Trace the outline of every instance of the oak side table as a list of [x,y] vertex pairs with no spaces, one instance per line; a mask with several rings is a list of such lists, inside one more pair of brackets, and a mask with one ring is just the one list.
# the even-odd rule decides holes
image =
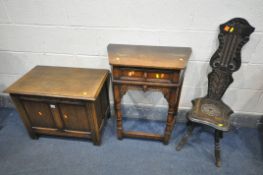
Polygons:
[[[185,47],[170,47],[148,46],[113,44],[108,44],[108,50],[109,62],[112,68],[112,77],[114,97],[114,105],[117,118],[117,135],[119,139],[126,137],[141,138],[152,139],[161,141],[165,144],[168,144],[173,127],[175,123],[175,119],[174,115],[177,113],[181,89],[183,83],[184,73],[188,60],[191,54],[191,48]],[[149,89],[153,89],[162,92],[168,103],[168,115],[165,130],[163,135],[134,131],[124,131],[122,121],[121,104],[121,100],[124,94],[130,89],[141,89],[145,91]]]
[[101,131],[106,120],[110,115],[110,109],[108,93],[109,77],[109,71],[107,70],[72,68],[42,66],[38,65],[4,91],[9,93],[31,138],[36,139],[41,134],[92,139],[93,143],[97,145],[100,144],[101,138]]

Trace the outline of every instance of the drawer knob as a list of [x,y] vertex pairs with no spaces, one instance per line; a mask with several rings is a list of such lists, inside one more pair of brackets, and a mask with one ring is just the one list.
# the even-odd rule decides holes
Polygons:
[[57,107],[53,104],[50,104],[50,108],[54,108],[53,109]]
[[38,112],[38,115],[41,116],[44,114],[42,112]]
[[68,115],[64,114],[64,118],[67,119],[68,117]]
[[162,78],[164,78],[164,74],[162,73],[160,74],[155,74],[155,76],[157,79]]
[[133,71],[129,72],[128,71],[128,76],[132,76],[136,73]]

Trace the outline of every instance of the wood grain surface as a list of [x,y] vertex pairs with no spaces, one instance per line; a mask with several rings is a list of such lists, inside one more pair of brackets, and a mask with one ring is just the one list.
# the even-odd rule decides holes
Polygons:
[[5,90],[4,92],[12,94],[35,95],[42,96],[67,98],[89,100],[95,100],[102,87],[103,84],[106,80],[109,73],[109,70],[95,69],[73,68],[59,67],[41,66],[37,66],[34,68],[21,78]]
[[120,66],[138,67],[149,68],[175,69],[184,69],[186,66],[189,58],[191,54],[191,48],[187,47],[175,47],[153,46],[133,45],[113,44],[108,44],[108,50],[109,62],[111,65]]

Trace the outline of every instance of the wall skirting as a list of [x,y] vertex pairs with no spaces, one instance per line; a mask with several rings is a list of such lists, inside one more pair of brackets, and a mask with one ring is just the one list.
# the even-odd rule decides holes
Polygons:
[[[133,118],[140,118],[154,120],[166,120],[167,110],[167,108],[163,107],[142,106],[130,105],[122,105],[122,109],[123,115],[124,117]],[[234,113],[231,117],[231,124],[236,127],[247,127],[254,128],[263,127],[263,115],[258,115],[243,113]],[[190,109],[179,109],[177,116],[177,122],[186,122],[186,115],[189,110]]]
[[0,107],[14,108],[14,104],[12,102],[11,98],[9,96],[5,95],[0,95]]
[[[166,121],[167,109],[166,107],[159,107],[148,105],[136,105],[122,104],[122,109],[123,117],[130,118],[142,119],[155,120]],[[234,113],[231,118],[231,122],[233,126],[238,127],[245,127],[256,128],[263,127],[263,115],[258,115],[243,113]],[[14,106],[9,96],[5,96],[4,95],[0,96],[0,107],[10,108],[14,108]],[[186,122],[186,115],[189,110],[187,109],[179,109],[177,116],[177,122]],[[112,113],[114,116],[114,108],[112,103],[111,108]]]

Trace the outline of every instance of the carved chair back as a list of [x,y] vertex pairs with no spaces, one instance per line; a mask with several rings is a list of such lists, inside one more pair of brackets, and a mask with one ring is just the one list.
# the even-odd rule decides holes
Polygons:
[[220,25],[220,32],[218,37],[219,41],[219,46],[218,48],[212,57],[210,61],[210,65],[212,68],[212,72],[208,76],[208,91],[207,98],[216,100],[220,100],[231,83],[233,82],[232,73],[236,71],[240,68],[241,64],[241,49],[244,44],[248,42],[250,34],[255,30],[245,19],[239,18],[234,18],[225,23]]

